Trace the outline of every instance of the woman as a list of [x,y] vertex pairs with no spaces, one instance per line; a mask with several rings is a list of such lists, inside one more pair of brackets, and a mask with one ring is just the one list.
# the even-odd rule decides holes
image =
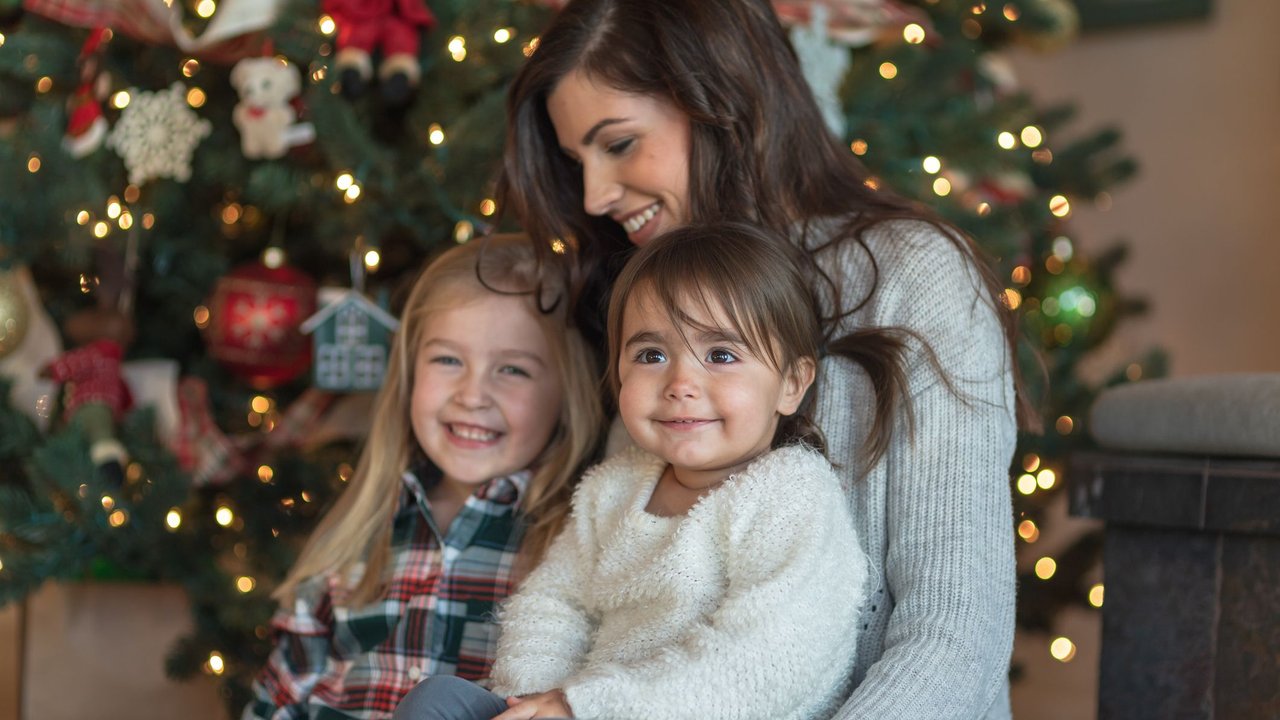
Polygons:
[[766,0],[576,0],[561,11],[512,85],[508,98],[508,136],[499,204],[521,221],[541,249],[565,238],[574,263],[580,325],[600,327],[600,302],[626,249],[686,223],[745,218],[770,228],[807,251],[810,275],[823,302],[828,339],[869,327],[897,328],[908,340],[909,404],[882,459],[869,464],[863,443],[875,414],[875,380],[849,361],[824,358],[816,417],[849,495],[862,546],[870,558],[871,580],[849,698],[835,718],[1008,718],[1007,672],[1014,625],[1014,553],[1007,469],[1016,440],[1017,418],[1031,415],[1016,393],[1012,319],[998,299],[999,286],[970,241],[931,214],[894,194],[868,186],[868,173],[826,128],[783,30]]

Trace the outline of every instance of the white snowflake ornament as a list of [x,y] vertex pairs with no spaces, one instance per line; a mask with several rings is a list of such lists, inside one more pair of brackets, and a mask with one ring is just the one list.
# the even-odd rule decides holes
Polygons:
[[791,29],[791,40],[797,54],[803,74],[813,93],[827,126],[838,137],[843,137],[845,126],[845,118],[839,95],[839,89],[851,63],[849,51],[846,47],[832,43],[827,34],[828,12],[826,5],[813,5],[809,26],[797,25]]
[[176,81],[168,89],[152,92],[130,91],[134,98],[125,109],[107,140],[107,145],[122,158],[129,173],[129,182],[138,186],[156,177],[169,177],[182,182],[189,180],[191,173],[191,159],[198,143],[212,131],[211,122],[200,118],[186,103],[184,85]]

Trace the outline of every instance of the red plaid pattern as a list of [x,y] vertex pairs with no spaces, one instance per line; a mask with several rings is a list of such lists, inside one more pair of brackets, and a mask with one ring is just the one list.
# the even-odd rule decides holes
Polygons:
[[54,359],[46,368],[48,377],[57,382],[65,384],[65,411],[68,417],[73,415],[78,408],[87,403],[100,402],[111,408],[113,415],[117,421],[132,404],[130,392],[121,375],[122,348],[116,342],[109,340],[98,340],[76,349],[69,351]]

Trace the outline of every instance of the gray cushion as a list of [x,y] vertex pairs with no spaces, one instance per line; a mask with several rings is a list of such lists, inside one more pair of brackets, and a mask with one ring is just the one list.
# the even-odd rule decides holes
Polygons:
[[1110,388],[1099,395],[1092,407],[1089,426],[1094,439],[1103,447],[1122,450],[1187,453],[1219,455],[1280,457],[1280,373],[1267,374],[1227,374],[1143,381]]

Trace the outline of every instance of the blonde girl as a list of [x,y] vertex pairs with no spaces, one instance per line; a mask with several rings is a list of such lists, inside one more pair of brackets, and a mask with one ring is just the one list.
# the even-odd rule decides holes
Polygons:
[[536,564],[565,521],[575,478],[594,449],[602,421],[590,350],[567,321],[562,276],[539,264],[525,236],[493,236],[450,249],[429,264],[412,287],[392,349],[386,380],[376,400],[370,432],[350,485],[320,523],[289,574],[274,594],[281,604],[272,624],[277,645],[254,685],[254,700],[244,709],[243,718],[388,717],[408,689],[427,676],[452,675],[478,680],[488,675],[495,648],[494,605],[509,594],[518,575]]

